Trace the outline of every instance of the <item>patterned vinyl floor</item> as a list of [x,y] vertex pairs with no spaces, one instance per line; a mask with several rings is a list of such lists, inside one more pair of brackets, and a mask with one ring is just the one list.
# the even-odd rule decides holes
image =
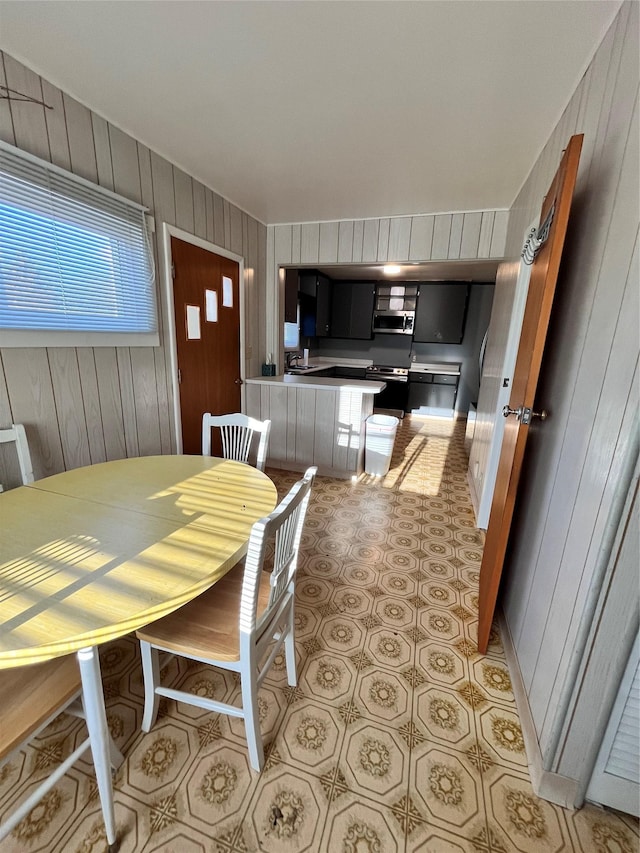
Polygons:
[[[638,850],[638,827],[633,819],[590,806],[573,813],[538,799],[532,794],[520,725],[499,635],[495,631],[487,657],[475,654],[478,573],[483,540],[475,525],[466,482],[463,423],[407,417],[399,429],[391,471],[383,480],[364,477],[357,483],[318,477],[307,518],[297,589],[298,687],[287,686],[283,659],[277,659],[260,697],[260,719],[268,751],[267,767],[259,777],[249,769],[242,722],[164,700],[157,724],[150,734],[141,733],[142,685],[137,646],[130,637],[104,648],[102,663],[110,729],[126,759],[115,780],[116,813],[124,852],[222,853],[319,851],[323,853],[488,853],[578,851],[586,853],[633,853]],[[91,765],[80,761],[0,846],[0,852],[98,853],[106,847]],[[64,716],[14,762],[0,770],[0,815],[50,767],[62,760],[82,733],[82,723]],[[175,660],[166,667],[163,678],[201,693],[227,699],[239,693],[235,678]],[[270,471],[282,495],[298,477],[284,472]]]

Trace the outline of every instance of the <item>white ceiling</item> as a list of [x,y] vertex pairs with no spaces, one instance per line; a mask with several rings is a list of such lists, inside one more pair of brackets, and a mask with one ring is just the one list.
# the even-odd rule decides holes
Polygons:
[[189,2],[58,2],[0,2],[0,47],[266,224],[509,207],[621,4],[616,0],[517,0],[338,2]]

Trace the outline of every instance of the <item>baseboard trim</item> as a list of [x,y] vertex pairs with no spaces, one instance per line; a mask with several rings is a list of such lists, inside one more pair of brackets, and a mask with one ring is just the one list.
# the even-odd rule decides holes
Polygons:
[[544,769],[542,755],[530,707],[515,648],[504,613],[499,608],[497,615],[507,662],[510,674],[523,735],[532,787],[536,795],[555,804],[572,809],[580,807],[583,801],[578,781]]
[[[267,457],[266,467],[276,469],[299,473],[303,473],[313,463],[309,462],[308,464],[293,461]],[[318,475],[340,479],[352,479],[353,476],[359,477],[361,472],[347,472],[342,469],[336,469],[316,463],[318,468]]]
[[474,521],[477,528],[477,524],[479,505],[478,496],[477,496],[474,479],[471,474],[471,471],[467,467],[467,480],[469,488],[470,495],[472,507],[474,512]]

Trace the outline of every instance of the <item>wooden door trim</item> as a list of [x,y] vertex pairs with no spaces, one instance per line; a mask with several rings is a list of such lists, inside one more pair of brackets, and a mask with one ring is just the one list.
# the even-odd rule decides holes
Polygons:
[[178,362],[175,318],[173,304],[173,288],[171,238],[175,238],[236,262],[239,267],[239,315],[240,349],[241,407],[245,411],[245,311],[244,280],[244,257],[163,221],[159,237],[159,254],[162,309],[166,327],[165,341],[168,341],[169,355],[169,368],[171,383],[171,397],[177,453],[182,453],[182,422],[178,381]]

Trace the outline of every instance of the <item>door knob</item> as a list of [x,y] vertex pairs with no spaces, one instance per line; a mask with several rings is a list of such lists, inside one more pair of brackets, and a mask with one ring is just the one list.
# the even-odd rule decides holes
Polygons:
[[507,404],[503,408],[502,413],[505,418],[513,414],[523,424],[529,424],[532,418],[538,418],[543,421],[549,416],[546,410],[541,410],[540,412],[536,412],[527,407],[521,406],[516,409],[510,408]]
[[241,379],[237,378],[239,379],[234,380],[234,384],[239,385],[243,384],[243,383],[242,379]]
[[515,415],[517,419],[521,418],[523,411],[523,407],[519,407],[515,409],[510,408],[508,404],[503,407],[502,413],[505,418],[511,415]]
[[548,415],[547,411],[543,409],[539,412],[531,411],[530,413],[530,417],[533,418],[538,418],[543,421],[548,417]]

